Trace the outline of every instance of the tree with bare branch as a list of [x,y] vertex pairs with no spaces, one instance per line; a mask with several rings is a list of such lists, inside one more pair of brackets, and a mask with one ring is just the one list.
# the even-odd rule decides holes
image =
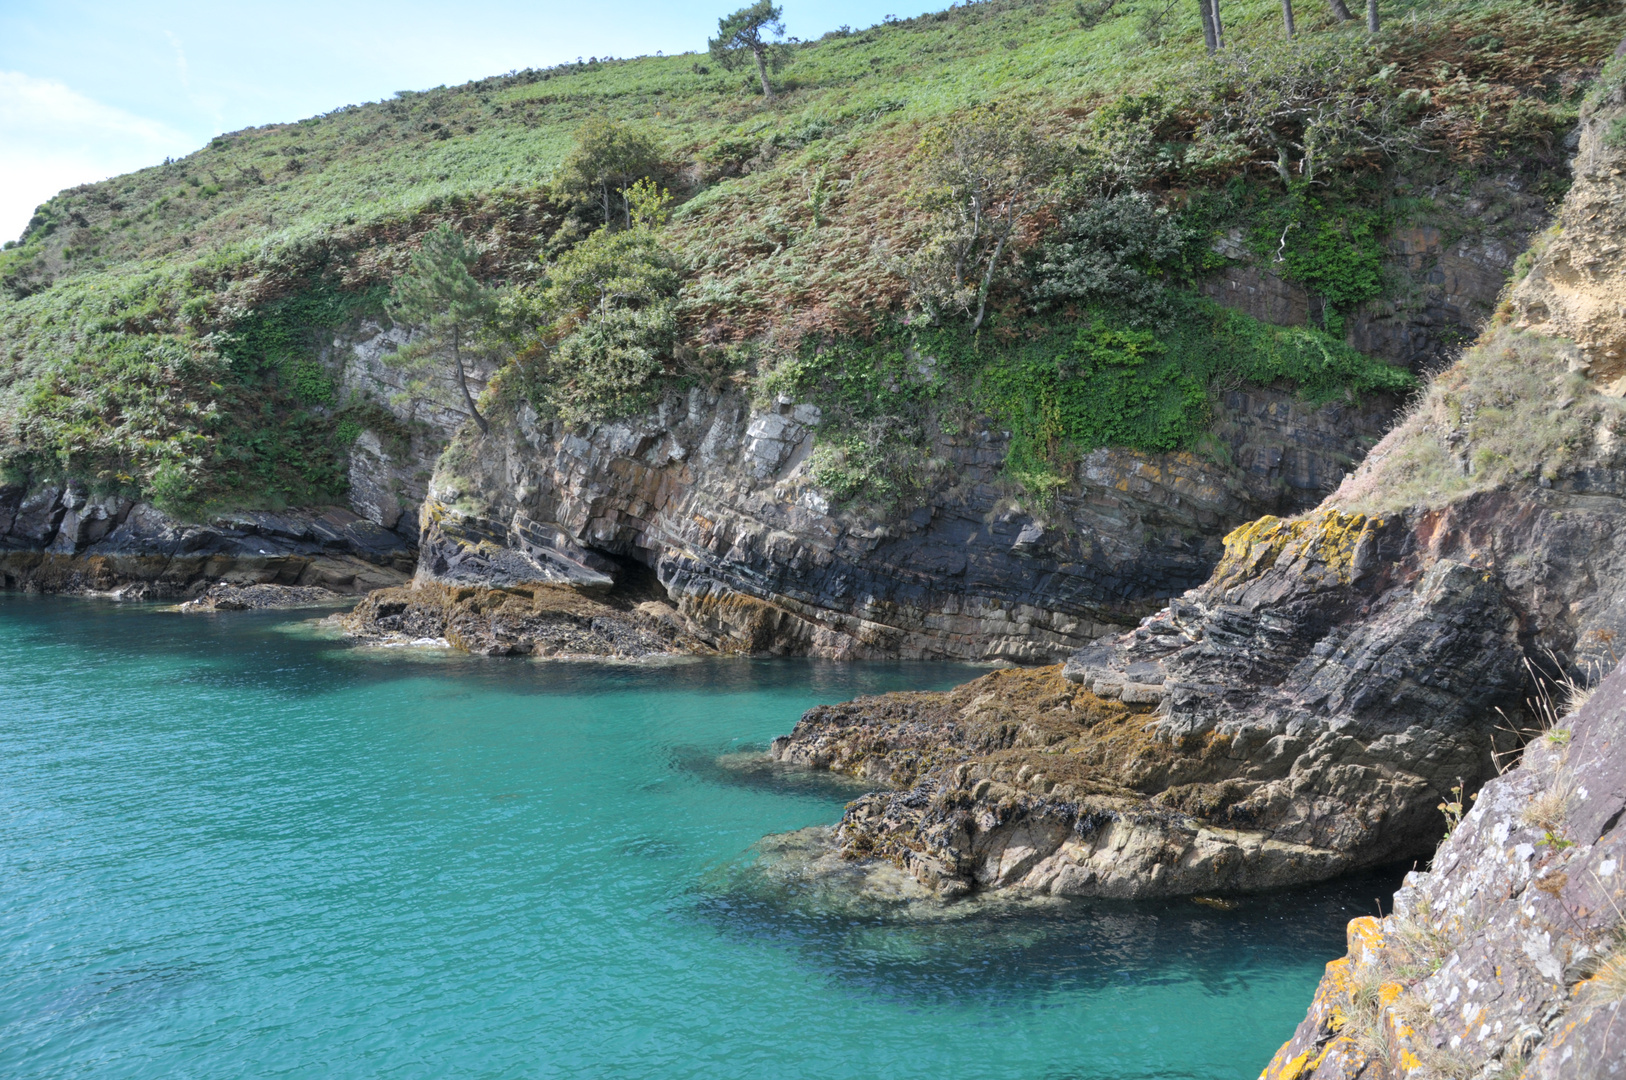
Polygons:
[[939,316],[953,313],[967,316],[974,331],[984,322],[991,289],[1007,268],[1011,242],[1028,214],[1037,208],[1047,176],[1048,157],[1028,118],[1010,109],[987,104],[927,131],[913,155],[923,181],[909,197],[912,204],[931,213],[933,225],[924,245],[907,261],[906,273],[917,301],[928,313]]
[[1293,47],[1238,49],[1197,70],[1192,102],[1204,116],[1198,127],[1198,144],[1210,160],[1252,160],[1273,170],[1285,184],[1314,181],[1330,168],[1363,158],[1390,158],[1420,146],[1430,124],[1415,120],[1417,100],[1394,85],[1373,46],[1352,48],[1347,41],[1310,43],[1302,38]]

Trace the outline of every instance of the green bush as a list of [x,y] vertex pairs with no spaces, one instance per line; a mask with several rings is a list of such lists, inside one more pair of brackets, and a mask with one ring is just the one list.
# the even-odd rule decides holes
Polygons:
[[1345,314],[1356,305],[1381,294],[1383,289],[1381,233],[1384,225],[1377,210],[1328,201],[1306,194],[1304,188],[1296,185],[1287,199],[1271,204],[1257,222],[1253,244],[1261,255],[1271,260],[1287,279],[1299,283],[1324,301],[1323,326],[1330,333],[1342,336]]
[[1145,192],[1127,192],[1091,201],[1085,208],[1067,218],[1044,250],[1035,269],[1034,297],[1043,305],[1069,301],[1095,306],[1110,305],[1123,309],[1136,325],[1152,325],[1166,320],[1172,311],[1162,279],[1178,266],[1192,239],[1191,232],[1178,217],[1156,204]]
[[540,371],[532,380],[540,392],[536,405],[572,420],[603,420],[647,408],[659,391],[659,379],[671,359],[678,334],[676,296],[683,280],[675,260],[662,244],[652,224],[637,224],[621,231],[603,227],[564,255],[550,268],[546,284],[530,301],[536,318],[548,324],[542,340]]

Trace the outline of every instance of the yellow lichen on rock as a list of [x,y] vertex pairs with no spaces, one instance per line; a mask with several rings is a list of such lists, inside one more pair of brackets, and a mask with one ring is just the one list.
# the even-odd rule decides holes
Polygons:
[[1363,539],[1384,525],[1384,519],[1360,513],[1346,513],[1336,509],[1324,509],[1293,520],[1266,516],[1233,530],[1224,540],[1224,554],[1211,580],[1224,587],[1240,584],[1279,562],[1288,555],[1319,568],[1339,583],[1346,584],[1353,578],[1356,553]]

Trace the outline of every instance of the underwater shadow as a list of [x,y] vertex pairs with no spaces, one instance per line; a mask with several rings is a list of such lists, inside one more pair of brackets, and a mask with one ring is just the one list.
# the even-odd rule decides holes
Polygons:
[[1227,897],[1217,907],[1188,899],[1121,901],[1070,898],[974,899],[946,904],[933,900],[867,900],[833,890],[775,880],[746,860],[718,869],[690,896],[684,914],[729,939],[787,949],[808,969],[848,990],[907,1005],[979,1004],[1003,1005],[1074,989],[1193,981],[1213,996],[1248,992],[1251,980],[1271,978],[1284,967],[1334,959],[1345,951],[1345,927],[1351,918],[1376,912],[1375,899],[1391,895],[1405,870],[1392,868],[1298,889]]

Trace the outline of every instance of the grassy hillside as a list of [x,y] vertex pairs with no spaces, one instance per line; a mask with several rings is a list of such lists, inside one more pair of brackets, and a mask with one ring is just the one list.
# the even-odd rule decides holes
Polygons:
[[[679,199],[660,240],[683,272],[665,378],[780,378],[813,393],[830,381],[798,367],[814,341],[840,343],[854,372],[876,371],[919,302],[909,276],[937,229],[929,181],[933,149],[968,112],[993,103],[1047,149],[1046,194],[1013,235],[987,321],[950,393],[988,410],[1000,400],[987,365],[1051,334],[1056,318],[1134,329],[1144,323],[1121,303],[1057,305],[1035,312],[1030,275],[1068,215],[1096,200],[1080,177],[1126,133],[1140,140],[1133,184],[1183,223],[1184,253],[1136,267],[1175,295],[1211,270],[1207,241],[1237,226],[1260,251],[1284,235],[1288,272],[1347,309],[1383,290],[1373,262],[1382,230],[1440,216],[1421,183],[1397,188],[1394,174],[1442,178],[1517,167],[1560,194],[1561,139],[1589,80],[1626,29],[1626,18],[1581,7],[1513,0],[1383,3],[1387,26],[1370,55],[1362,28],[1335,24],[1323,4],[1301,4],[1299,45],[1282,46],[1278,0],[1226,0],[1227,53],[1205,59],[1194,10],[1150,0],[990,0],[796,46],[769,102],[753,88],[754,77],[695,55],[596,61],[502,76],[222,136],[188,158],[61,194],[42,206],[21,238],[0,255],[0,458],[11,477],[71,474],[181,506],[262,500],[311,503],[341,495],[343,445],[366,420],[366,404],[338,401],[312,358],[320,332],[378,307],[423,232],[449,222],[483,245],[478,276],[520,298],[545,285],[552,265],[599,223],[551,183],[584,122],[605,119],[639,123],[662,143],[658,177]],[[1366,148],[1313,180],[1282,183],[1227,110],[1280,92],[1279,69],[1316,72],[1361,54],[1360,79],[1417,135],[1403,156]],[[1323,358],[1306,385],[1343,371],[1354,386],[1385,383],[1346,354],[1333,321],[1322,336],[1269,345]],[[1073,404],[1049,434],[1023,427],[1051,460],[1085,447],[1084,414],[1113,404],[1097,395]],[[1162,340],[1187,338],[1214,315],[1180,299],[1153,329]],[[849,416],[848,437],[878,416],[909,416],[909,402],[888,403],[888,383]],[[1192,360],[1169,385],[1183,401],[1221,372]],[[527,356],[526,334],[547,338],[541,322],[510,333],[510,352]],[[1175,424],[1179,442],[1201,426],[1199,401]],[[1074,370],[1050,352],[1051,379]]]

